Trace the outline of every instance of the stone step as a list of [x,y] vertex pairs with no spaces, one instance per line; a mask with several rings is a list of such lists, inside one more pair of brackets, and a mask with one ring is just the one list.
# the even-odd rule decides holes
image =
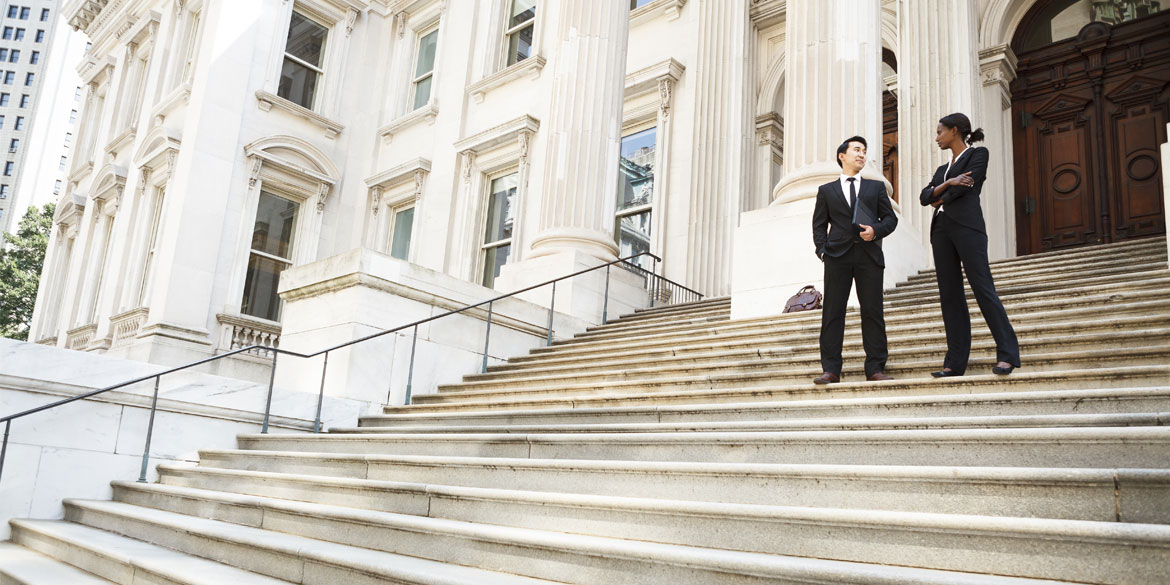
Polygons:
[[[1062,251],[1040,253],[992,261],[990,265],[992,269],[1020,266],[1024,267],[1033,266],[1066,265],[1112,259],[1123,262],[1137,258],[1165,258],[1167,250],[1165,236],[1138,241]],[[934,274],[934,269],[924,269],[909,279],[926,277]]]
[[112,582],[122,585],[156,584],[163,585],[283,585],[300,582],[275,579],[188,554],[102,530],[70,522],[46,520],[11,520],[13,542],[65,562]]
[[[1126,268],[1119,268],[1115,270],[1067,274],[1059,273],[1038,277],[1024,276],[994,281],[996,289],[1000,297],[1020,294],[1040,294],[1067,287],[1070,282],[1095,286],[1105,289],[1123,287],[1130,282],[1169,277],[1170,273],[1163,262],[1156,265],[1145,265],[1146,270],[1132,271]],[[938,298],[938,287],[930,283],[886,291],[884,298],[886,302],[892,305],[908,302],[918,302]],[[967,296],[971,296],[970,288],[964,280]]]
[[[70,501],[67,514],[115,530],[131,529],[190,548],[204,547],[205,535],[216,537],[211,548],[256,564],[257,552],[274,552],[283,557],[297,558],[282,549],[302,540],[314,543],[314,548],[294,551],[302,555],[327,558],[339,549],[359,550],[359,546],[371,547],[361,553],[366,556],[401,554],[447,563],[459,562],[503,571],[517,571],[563,583],[635,582],[641,585],[672,585],[676,583],[723,585],[806,582],[873,583],[875,571],[885,583],[933,583],[930,577],[974,583],[975,575],[945,575],[937,571],[896,569],[851,562],[831,562],[795,557],[657,543],[480,524],[252,497],[235,497],[231,506],[217,509],[222,520],[209,520],[162,510],[109,502]],[[1129,541],[1143,554],[1145,546],[1157,546],[1159,526],[1114,524],[1107,530],[1081,529],[1117,544]],[[1126,578],[1144,575],[1148,567],[1135,558],[1128,568],[1105,563]],[[247,534],[259,542],[255,547],[241,546],[236,539]],[[1085,563],[1070,563],[1077,569],[1061,571],[1067,574],[1079,573]],[[302,534],[328,538],[336,542],[311,539]],[[248,525],[249,521],[273,530],[263,530]],[[978,582],[997,582],[980,574]],[[1005,561],[1004,566],[1016,570],[1016,565]],[[1100,583],[1119,583],[1115,577]],[[445,571],[454,564],[442,564]]]
[[530,425],[505,424],[501,425],[397,426],[390,429],[369,426],[332,428],[329,433],[412,433],[541,434],[568,433],[746,432],[761,431],[910,429],[1015,428],[1158,426],[1170,425],[1170,410],[1163,412],[1144,412],[1105,414],[1064,414],[915,417],[858,417],[739,421],[632,423],[613,423]]
[[[618,559],[593,557],[594,549],[618,550],[627,542],[639,541],[627,553],[649,552],[646,543],[764,555],[816,556],[843,561],[921,566],[925,568],[1030,577],[1051,577],[1095,583],[1122,584],[1160,579],[1170,562],[1170,526],[1035,518],[990,518],[985,516],[717,503],[570,494],[543,494],[498,490],[461,490],[462,498],[431,498],[432,507],[404,513],[170,486],[139,486],[119,482],[115,496],[126,508],[106,503],[75,502],[83,520],[94,509],[116,529],[128,516],[142,523],[145,510],[199,518],[210,515],[221,522],[306,537],[324,538],[335,543],[450,562],[475,554],[477,565],[548,579],[582,582],[581,568],[617,575],[626,563]],[[644,583],[667,583],[656,567],[623,574]],[[550,552],[558,563],[517,562]],[[718,573],[698,563],[698,573],[711,573],[705,581],[713,582]],[[556,565],[572,561],[573,568]]]
[[[1025,275],[1049,275],[1063,271],[1082,272],[1094,270],[1110,270],[1122,267],[1136,268],[1140,266],[1149,266],[1153,269],[1166,267],[1166,251],[1163,249],[1161,254],[1148,253],[1117,258],[1105,257],[1081,260],[1068,260],[1057,262],[1032,263],[1013,266],[991,266],[991,272],[996,279],[1009,278]],[[936,272],[931,270],[911,276],[895,286],[904,287],[926,284],[936,285]]]
[[[601,330],[579,334],[573,338],[554,342],[558,346],[572,345],[583,341],[608,340],[622,340],[648,334],[661,334],[686,335],[698,331],[710,330],[723,332],[801,325],[819,325],[821,317],[819,310],[733,321],[729,318],[711,318],[689,319],[643,327],[632,327],[616,330]],[[1011,317],[1017,319],[1027,314],[1053,312],[1054,302],[1059,302],[1061,310],[1084,309],[1092,308],[1104,314],[1121,314],[1144,311],[1148,308],[1170,303],[1165,291],[1159,287],[1122,293],[1113,292],[1078,296],[1063,296],[1058,299],[1047,298],[1028,301],[1019,300],[1005,303],[1005,308]],[[941,326],[941,309],[936,305],[915,305],[895,308],[883,312],[888,325],[915,323]],[[847,324],[856,327],[859,322],[859,310],[850,308],[846,313]],[[973,319],[983,319],[973,299],[968,307]],[[488,371],[500,370],[505,366],[496,366]]]
[[[743,389],[809,382],[822,372],[818,356],[810,352],[787,359],[762,360],[754,365],[714,370],[708,367],[679,367],[671,373],[653,372],[643,375],[621,372],[574,375],[572,383],[544,378],[528,380],[506,380],[480,383],[471,387],[455,385],[438,394],[419,394],[414,397],[414,403],[420,405],[494,399],[549,397],[595,393],[632,392],[656,393],[697,389]],[[1100,346],[1090,350],[1054,351],[1043,353],[1024,353],[1027,372],[1057,372],[1077,368],[1110,368],[1170,363],[1170,343],[1162,343],[1146,347],[1125,349]],[[892,353],[885,371],[896,379],[926,378],[941,366],[946,348]],[[841,380],[865,380],[862,352],[851,352],[841,375]],[[992,350],[989,355],[972,358],[968,363],[968,372],[972,374],[990,372],[997,362]]]
[[0,585],[111,585],[112,582],[98,577],[24,547],[8,542],[0,542]]
[[[296,583],[306,585],[335,585],[339,583],[378,583],[474,585],[547,585],[548,581],[534,579],[335,543],[323,540],[119,503],[78,500],[65,500],[66,519],[77,525],[117,535],[130,535],[146,546],[163,546],[186,557],[200,557],[217,562],[192,563],[188,571],[232,570],[246,575],[242,569],[265,575],[264,583]],[[149,548],[130,557],[131,562],[138,562],[140,557],[154,558]],[[266,522],[276,523],[278,514],[260,514]],[[226,578],[217,583],[253,582]],[[232,510],[223,509],[221,515],[231,514]]]
[[536,410],[504,410],[481,412],[415,413],[369,415],[360,418],[360,426],[378,427],[393,432],[402,427],[510,425],[555,425],[562,426],[600,424],[705,423],[855,417],[883,417],[1017,416],[1059,414],[1117,414],[1170,411],[1170,386],[1157,387],[1080,390],[1027,391],[977,394],[943,394],[835,399],[815,398],[777,402],[591,408],[571,408]]
[[772,463],[989,466],[1004,467],[1128,467],[1156,469],[1170,467],[1170,426],[1145,427],[1029,428],[719,432],[547,434],[473,434],[469,433],[419,434],[383,433],[280,436],[258,434],[240,435],[238,439],[241,449],[334,453],[508,457],[555,459]]
[[581,393],[550,396],[483,397],[442,403],[418,403],[407,406],[386,406],[383,413],[439,413],[526,409],[573,408],[698,404],[801,400],[815,397],[844,399],[848,398],[906,396],[912,395],[1063,390],[1088,390],[1114,388],[1164,386],[1170,378],[1170,365],[1145,365],[1115,368],[1081,369],[1051,372],[1034,372],[1020,371],[1008,376],[985,374],[943,379],[919,378],[900,379],[884,382],[847,381],[826,386],[804,383],[746,388],[675,390],[649,393],[635,390]]
[[[645,363],[627,359],[584,359],[574,362],[549,366],[534,362],[530,367],[467,377],[464,382],[438,386],[439,393],[448,393],[496,388],[514,389],[564,383],[567,375],[578,382],[649,380],[682,375],[782,372],[796,370],[820,374],[819,350],[814,337],[797,346],[776,346],[713,352],[661,358]],[[1032,336],[1020,340],[1021,355],[1026,356],[1029,370],[1035,371],[1063,365],[1061,360],[1043,361],[1045,356],[1083,354],[1098,367],[1105,363],[1126,359],[1143,360],[1143,356],[1164,357],[1155,348],[1170,344],[1170,328],[1083,334]],[[924,375],[940,367],[946,350],[941,346],[913,347],[898,345],[889,350],[888,368],[901,370],[903,375]],[[995,340],[985,338],[972,345],[972,355],[977,356],[969,365],[972,370],[994,365]],[[847,373],[861,376],[864,353],[856,339],[843,352]]]
[[[623,357],[630,363],[693,352],[739,349],[750,350],[777,345],[786,346],[815,343],[820,333],[820,323],[804,322],[798,324],[724,332],[714,329],[693,332],[680,339],[674,335],[647,335],[622,341],[586,342],[552,348],[538,348],[517,363],[533,362],[538,355],[542,364],[553,364],[571,360]],[[1018,338],[1056,333],[1073,334],[1140,329],[1164,328],[1170,324],[1170,310],[1161,307],[1167,302],[1157,301],[1159,310],[1144,310],[1137,314],[1126,314],[1123,310],[1084,308],[1023,314],[1011,319]],[[887,323],[888,346],[945,346],[945,335],[942,326],[927,327],[917,324]],[[860,326],[857,319],[847,321],[845,347],[860,343]],[[971,327],[973,344],[991,337],[987,327]]]
[[640,319],[655,318],[665,315],[688,312],[729,309],[731,301],[730,297],[715,297],[696,302],[681,303],[650,308],[637,309],[633,312],[615,316],[616,319],[636,320]]
[[[630,498],[842,509],[856,509],[1159,524],[1170,524],[1170,472],[1163,470],[1125,469],[1074,469],[837,465],[641,462],[486,458],[332,455],[236,451],[203,452],[200,466],[167,464],[159,467],[160,480],[164,485],[224,491],[393,512],[432,515],[443,508],[436,500],[467,499],[484,501],[505,500],[519,494],[530,494],[540,503],[549,494],[606,496],[617,494]],[[443,515],[454,520],[465,516]]]

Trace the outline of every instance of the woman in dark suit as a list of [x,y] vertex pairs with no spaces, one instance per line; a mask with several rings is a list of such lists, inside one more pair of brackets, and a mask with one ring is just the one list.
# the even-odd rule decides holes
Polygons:
[[934,377],[959,376],[965,374],[971,346],[970,318],[963,282],[964,271],[979,307],[996,343],[998,361],[992,372],[1004,376],[1020,366],[1019,349],[1017,338],[995,289],[989,266],[988,241],[979,197],[985,180],[989,157],[987,148],[970,146],[985,139],[982,129],[972,130],[972,124],[966,115],[957,112],[940,119],[936,132],[936,142],[940,149],[952,152],[951,161],[939,167],[930,184],[921,192],[920,201],[923,206],[933,206],[935,210],[931,227],[931,238],[941,305],[946,333],[947,351],[942,370],[932,373]]

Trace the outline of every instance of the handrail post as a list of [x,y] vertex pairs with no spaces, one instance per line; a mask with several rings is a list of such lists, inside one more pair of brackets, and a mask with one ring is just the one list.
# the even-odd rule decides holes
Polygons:
[[556,289],[556,280],[552,284],[552,292],[550,302],[547,333],[546,346],[550,346],[552,342],[553,332],[553,324]]
[[485,333],[485,340],[483,354],[483,359],[481,373],[486,373],[488,364],[488,355],[490,338],[490,334],[493,312],[493,302],[488,302],[488,312],[487,325]]
[[405,398],[405,405],[410,405],[412,396],[412,382],[415,359],[415,355],[418,329],[418,325],[413,326],[413,332],[409,364]]
[[657,258],[652,257],[653,267],[651,271],[651,308],[655,307],[658,300],[658,287],[660,286],[660,282],[657,276],[657,270],[658,262]]
[[323,400],[325,389],[326,374],[329,356],[329,352],[327,350],[324,355],[320,387],[316,411],[314,431],[315,434],[320,432],[322,422],[321,419]]
[[12,420],[11,418],[6,422],[3,437],[2,447],[0,445],[0,479],[2,479],[3,473],[4,463],[6,456],[6,452]]
[[270,413],[273,395],[275,374],[279,352],[273,350],[272,367],[270,374],[270,378],[267,395],[262,427],[261,434],[268,434]]
[[156,376],[155,378],[153,394],[147,432],[140,472],[139,483],[147,483],[147,477],[148,465],[152,439],[153,429],[157,407],[160,381],[161,376]]
[[606,265],[606,276],[604,290],[602,325],[608,324],[607,323],[608,295],[610,283],[610,270],[612,265]]

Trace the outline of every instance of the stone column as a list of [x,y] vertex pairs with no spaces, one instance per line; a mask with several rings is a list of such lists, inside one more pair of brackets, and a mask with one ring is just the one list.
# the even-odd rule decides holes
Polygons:
[[840,175],[835,152],[842,140],[853,135],[864,136],[870,145],[870,156],[863,174],[868,178],[881,179],[882,93],[880,23],[881,19],[881,0],[790,0],[788,4],[785,45],[787,69],[784,113],[785,133],[791,138],[785,142],[784,177],[774,190],[772,205],[782,205],[814,197],[819,186]]
[[93,323],[93,310],[99,292],[98,288],[101,284],[101,278],[108,240],[109,228],[112,218],[106,211],[106,205],[96,199],[93,204],[95,217],[86,264],[83,268],[83,275],[74,326],[80,326]]
[[984,125],[979,108],[979,68],[977,51],[978,19],[976,4],[967,0],[907,0],[900,13],[899,52],[899,159],[903,189],[903,224],[898,230],[916,231],[923,242],[929,242],[929,228],[932,211],[917,204],[918,191],[928,184],[938,166],[948,159],[938,148],[934,140],[938,119],[958,111],[969,116],[976,127]]
[[[1161,146],[1162,172],[1164,204],[1164,213],[1170,209],[1170,124],[1167,124],[1167,133],[1168,141]],[[1170,238],[1167,238],[1168,253],[1170,253]]]
[[980,51],[980,70],[982,86],[981,114],[975,123],[985,129],[987,138],[986,143],[990,150],[990,168],[982,194],[983,206],[989,234],[989,255],[993,260],[1014,256],[1017,250],[1014,178],[1013,129],[1010,86],[1016,77],[1016,57],[1008,45],[1002,45]]
[[532,242],[530,256],[534,258],[566,251],[579,251],[606,261],[616,258],[617,249],[613,229],[629,24],[629,0],[563,0],[559,5],[555,32],[556,60],[553,69],[551,108],[546,122],[548,151],[542,181],[538,233]]

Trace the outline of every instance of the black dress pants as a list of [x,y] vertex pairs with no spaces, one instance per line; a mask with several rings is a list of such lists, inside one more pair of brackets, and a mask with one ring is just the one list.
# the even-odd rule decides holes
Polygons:
[[965,373],[971,348],[971,323],[963,280],[964,271],[975,299],[996,343],[998,360],[1020,368],[1020,361],[1018,340],[996,291],[990,269],[988,255],[988,238],[985,234],[951,221],[943,211],[935,217],[932,225],[931,239],[947,343],[947,352],[943,366],[959,374]]
[[824,260],[824,291],[820,343],[821,364],[824,372],[840,375],[843,363],[842,350],[847,304],[852,284],[856,281],[861,314],[863,345],[866,353],[865,372],[867,377],[885,369],[888,354],[886,333],[883,312],[883,281],[884,269],[859,245],[854,245],[847,253],[837,258],[826,256]]

